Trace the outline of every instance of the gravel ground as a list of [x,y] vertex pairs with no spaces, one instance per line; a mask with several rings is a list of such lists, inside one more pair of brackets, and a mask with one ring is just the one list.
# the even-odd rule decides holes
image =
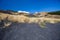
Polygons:
[[3,29],[0,28],[0,40],[60,40],[60,23],[54,24],[49,24],[48,22],[45,28],[41,28],[38,24],[30,23],[32,24],[24,23],[12,23],[12,25],[10,25],[10,27]]

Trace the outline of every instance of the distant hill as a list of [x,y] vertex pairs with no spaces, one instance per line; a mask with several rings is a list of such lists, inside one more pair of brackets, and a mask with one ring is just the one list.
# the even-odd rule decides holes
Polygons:
[[48,14],[56,15],[60,15],[60,11],[56,11],[52,12],[48,12]]
[[[23,12],[18,13],[18,11],[10,10],[0,10],[0,13],[12,14],[27,14],[25,13],[21,13]],[[42,13],[44,16],[46,13],[53,15],[60,15],[60,11],[54,11],[52,12],[45,12],[45,14],[44,13],[44,12],[39,13],[41,12],[39,12],[35,15],[40,15]],[[36,14],[34,13],[35,14],[31,14],[28,16]]]
[[4,13],[9,14],[16,13],[18,11],[8,10],[0,10],[0,13]]

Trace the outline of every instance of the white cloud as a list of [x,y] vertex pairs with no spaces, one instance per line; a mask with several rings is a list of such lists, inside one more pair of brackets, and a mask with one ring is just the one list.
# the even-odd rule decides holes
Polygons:
[[23,11],[18,11],[18,13],[29,13],[31,12]]
[[37,13],[39,12],[34,12]]

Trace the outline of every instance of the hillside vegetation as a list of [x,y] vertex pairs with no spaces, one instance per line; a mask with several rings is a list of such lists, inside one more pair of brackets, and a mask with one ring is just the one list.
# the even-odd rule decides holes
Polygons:
[[[45,12],[34,14],[36,15],[32,14],[27,13],[29,14],[25,13],[20,13],[11,11],[7,11],[1,10],[0,13],[0,21],[3,20],[4,22],[4,26],[7,26],[5,25],[10,26],[8,25],[12,23],[11,22],[26,23],[37,23],[42,27],[44,27],[48,21],[48,23],[54,23],[52,24],[60,22],[60,16],[59,12],[60,14],[59,10],[58,12],[53,12],[45,13]],[[38,14],[40,15],[37,15]]]
[[48,14],[56,15],[60,15],[60,11],[55,11],[57,12],[49,12]]

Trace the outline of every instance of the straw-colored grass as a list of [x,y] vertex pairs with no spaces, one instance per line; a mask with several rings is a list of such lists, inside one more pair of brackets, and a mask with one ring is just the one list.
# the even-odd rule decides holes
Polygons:
[[[0,13],[0,20],[4,20],[5,19],[9,21],[12,21],[12,22],[18,22],[18,23],[38,23],[40,25],[41,23],[44,23],[44,22],[49,22],[49,23],[57,23],[60,22],[60,18],[58,19],[58,18],[48,18],[48,17],[40,17],[40,18],[39,17],[28,17],[28,16],[24,16],[24,15],[10,15],[10,14],[4,14],[4,13]],[[7,25],[9,26],[9,24],[11,24],[10,22],[9,24],[5,24],[5,27]],[[46,25],[44,24],[44,25]],[[7,19],[6,18],[7,18]]]

